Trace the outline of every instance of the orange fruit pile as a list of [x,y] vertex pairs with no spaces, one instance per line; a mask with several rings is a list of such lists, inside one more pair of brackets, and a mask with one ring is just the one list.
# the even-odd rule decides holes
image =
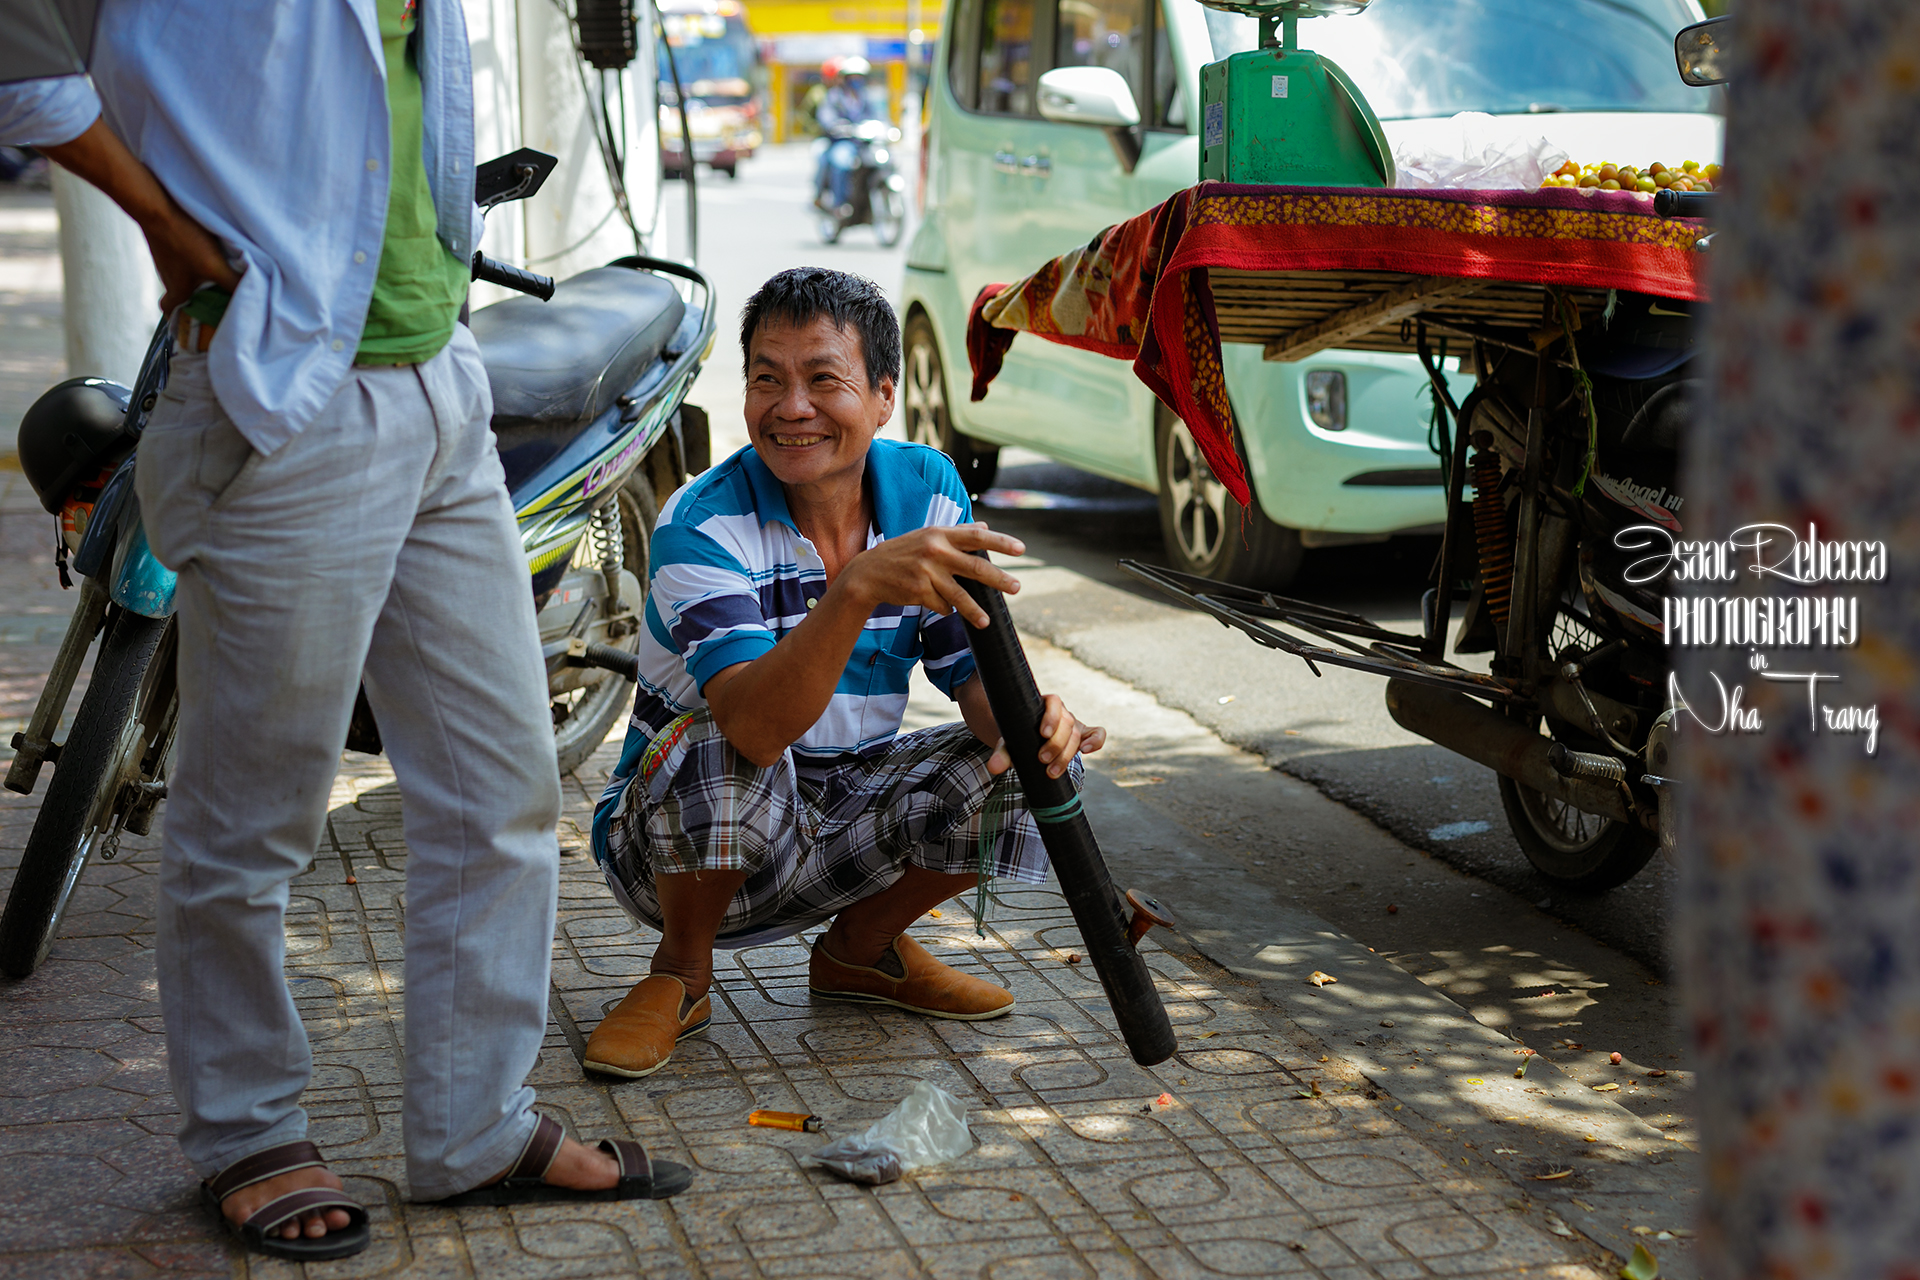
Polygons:
[[1716,163],[1703,165],[1691,159],[1672,167],[1656,160],[1644,169],[1610,162],[1584,165],[1570,159],[1542,182],[1542,188],[1567,187],[1634,191],[1649,194],[1668,187],[1685,191],[1713,191],[1720,177],[1723,167]]

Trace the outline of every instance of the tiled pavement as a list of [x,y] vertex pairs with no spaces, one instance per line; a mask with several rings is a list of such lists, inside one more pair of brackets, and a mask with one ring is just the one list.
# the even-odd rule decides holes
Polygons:
[[[915,932],[940,956],[1013,987],[1022,1005],[1007,1021],[976,1025],[933,1022],[895,1011],[809,1002],[799,942],[753,949],[723,960],[711,1034],[685,1043],[667,1069],[641,1082],[590,1081],[577,1065],[584,1034],[644,968],[654,938],[614,908],[583,847],[590,801],[615,752],[608,746],[570,784],[549,1035],[535,1077],[542,1104],[587,1137],[626,1133],[699,1171],[693,1189],[666,1203],[446,1211],[406,1203],[398,1121],[404,847],[398,794],[382,762],[349,755],[319,858],[293,888],[287,967],[314,1042],[313,1135],[374,1215],[375,1246],[357,1259],[309,1267],[312,1276],[979,1277],[1006,1280],[1059,1276],[1597,1277],[1590,1258],[1549,1236],[1504,1198],[1511,1190],[1453,1168],[1277,1012],[1224,991],[1164,950],[1147,946],[1181,1044],[1175,1060],[1145,1071],[1126,1058],[1094,975],[1066,959],[1079,945],[1062,899],[1049,889],[1005,892],[992,903],[984,942],[956,903]],[[289,1265],[246,1256],[226,1244],[195,1202],[195,1179],[176,1151],[150,945],[156,838],[128,839],[116,863],[91,867],[54,955],[34,978],[0,988],[0,1276],[293,1275]],[[796,1164],[821,1138],[746,1127],[753,1107],[813,1111],[838,1135],[876,1120],[919,1079],[932,1080],[964,1101],[979,1145],[962,1159],[874,1191]],[[0,843],[16,861],[34,803],[9,796],[0,815]]]
[[[1244,987],[1224,988],[1147,942],[1181,1044],[1174,1061],[1143,1071],[1126,1057],[1093,974],[1065,958],[1079,947],[1062,899],[1048,889],[999,895],[981,941],[958,904],[915,931],[938,955],[1011,986],[1023,1002],[1015,1017],[983,1025],[933,1023],[900,1012],[809,1002],[801,943],[754,949],[723,960],[711,1034],[683,1044],[669,1068],[641,1082],[589,1081],[577,1065],[585,1033],[645,967],[653,938],[613,907],[583,848],[587,812],[614,753],[606,748],[570,784],[549,1037],[534,1079],[546,1107],[587,1137],[626,1133],[698,1170],[694,1187],[667,1203],[444,1211],[406,1203],[398,1129],[404,848],[398,795],[382,762],[348,756],[319,858],[293,888],[287,969],[307,1021],[317,1063],[307,1102],[315,1138],[374,1214],[376,1244],[359,1258],[306,1268],[313,1277],[920,1277],[1032,1280],[1051,1276],[1600,1277],[1596,1255],[1543,1233],[1503,1181],[1453,1167],[1354,1072]],[[178,1155],[150,951],[156,838],[127,838],[115,863],[91,865],[53,956],[31,980],[0,984],[0,1277],[293,1276],[298,1268],[240,1253],[197,1206],[194,1176]],[[845,1185],[796,1161],[822,1138],[746,1127],[754,1106],[814,1111],[839,1135],[876,1120],[920,1078],[940,1084],[965,1102],[978,1144],[965,1158],[876,1190]],[[16,472],[0,470],[0,741],[25,720],[71,608],[42,550],[50,525]],[[15,410],[59,373],[41,281],[26,258],[48,252],[37,196],[24,196],[0,247],[19,269],[1,278],[0,399]],[[39,800],[0,793],[0,887],[8,885]]]

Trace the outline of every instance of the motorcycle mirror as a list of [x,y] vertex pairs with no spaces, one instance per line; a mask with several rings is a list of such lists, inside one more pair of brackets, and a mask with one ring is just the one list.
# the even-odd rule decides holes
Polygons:
[[500,203],[531,197],[537,192],[558,163],[557,157],[529,148],[522,148],[479,165],[475,174],[475,204],[484,210]]
[[1688,26],[1680,31],[1675,38],[1675,53],[1680,77],[1688,86],[1709,87],[1726,83],[1731,67],[1732,31],[1729,17],[1723,16]]

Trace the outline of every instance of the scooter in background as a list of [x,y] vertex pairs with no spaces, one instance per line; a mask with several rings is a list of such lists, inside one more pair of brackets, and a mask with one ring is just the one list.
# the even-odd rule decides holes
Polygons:
[[871,224],[882,247],[896,246],[903,235],[906,217],[905,180],[897,169],[892,148],[901,140],[901,131],[881,120],[868,120],[855,125],[829,143],[824,160],[829,167],[847,171],[847,203],[837,210],[816,206],[818,235],[824,244],[835,244],[848,227]]

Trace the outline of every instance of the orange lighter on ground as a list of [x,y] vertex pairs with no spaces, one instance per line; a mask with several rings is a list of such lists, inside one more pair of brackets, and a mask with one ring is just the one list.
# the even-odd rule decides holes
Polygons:
[[820,1117],[801,1113],[766,1110],[754,1110],[748,1117],[749,1125],[815,1133],[821,1132],[823,1123]]

